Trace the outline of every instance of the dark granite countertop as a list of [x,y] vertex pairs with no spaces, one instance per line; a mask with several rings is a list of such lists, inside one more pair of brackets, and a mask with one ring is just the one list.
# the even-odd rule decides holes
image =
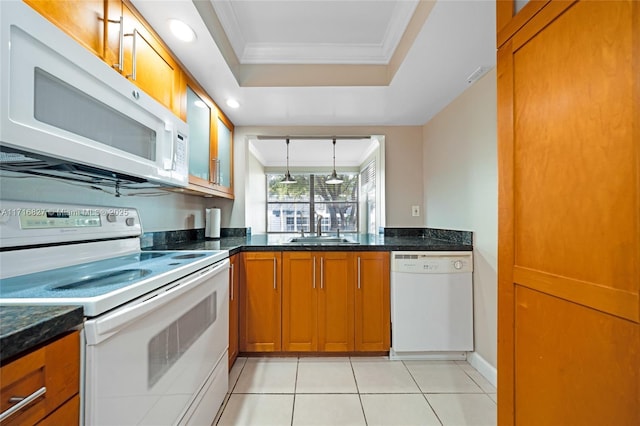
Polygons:
[[426,237],[412,236],[356,235],[346,235],[345,237],[357,242],[356,244],[321,245],[289,243],[289,239],[297,235],[272,235],[261,234],[242,237],[226,237],[216,240],[208,239],[204,240],[183,242],[150,247],[154,250],[213,250],[218,249],[229,250],[230,255],[243,251],[471,251],[473,246],[464,242],[458,242]]
[[83,323],[83,310],[81,306],[43,306],[21,305],[2,305],[0,309],[0,362],[2,363],[66,332]]

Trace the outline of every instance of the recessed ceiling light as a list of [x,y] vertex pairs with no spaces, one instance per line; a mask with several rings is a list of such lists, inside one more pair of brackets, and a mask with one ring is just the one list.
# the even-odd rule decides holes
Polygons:
[[226,103],[229,107],[234,108],[234,109],[239,107],[239,103],[237,100],[230,98],[228,99],[227,99]]
[[185,23],[179,20],[175,19],[169,19],[169,26],[171,30],[175,37],[182,41],[187,42],[191,42],[196,39],[196,35],[192,28]]

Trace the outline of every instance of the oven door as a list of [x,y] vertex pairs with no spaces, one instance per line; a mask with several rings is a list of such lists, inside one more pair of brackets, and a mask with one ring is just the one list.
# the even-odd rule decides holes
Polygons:
[[[221,379],[217,367],[226,365],[226,351],[228,347],[228,276],[229,260],[225,260],[171,284],[136,301],[85,322],[86,347],[84,381],[84,419],[86,425],[115,425],[146,424],[153,425],[176,424],[187,414],[193,416],[193,407],[202,397],[201,392],[210,393],[211,376],[216,376],[216,385],[225,392],[214,392],[223,398],[227,390],[228,379],[226,369]],[[209,406],[215,405],[210,422],[222,401],[209,401]]]

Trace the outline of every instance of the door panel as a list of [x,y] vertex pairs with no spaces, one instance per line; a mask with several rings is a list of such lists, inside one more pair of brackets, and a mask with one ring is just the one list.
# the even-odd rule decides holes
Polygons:
[[315,272],[316,253],[308,252],[284,252],[283,257],[283,287],[282,342],[282,350],[287,351],[317,351],[317,321],[316,317],[317,307],[317,298]]
[[517,425],[545,425],[558,424],[559,419],[564,419],[563,424],[590,425],[640,425],[639,395],[640,379],[639,359],[637,348],[640,337],[640,330],[636,323],[610,315],[547,295],[543,293],[518,286],[516,290],[516,369],[515,390],[516,394],[515,419]]
[[[639,206],[637,192],[629,190],[635,186],[638,169],[637,159],[638,141],[633,138],[633,114],[639,111],[631,96],[633,77],[630,61],[632,38],[631,2],[582,2],[570,8],[543,31],[515,50],[513,55],[515,135],[514,163],[515,267],[516,280],[531,287],[630,319],[639,321],[638,277],[640,273],[637,214]],[[587,27],[590,31],[575,31]]]
[[352,255],[348,252],[325,252],[322,257],[318,290],[318,351],[354,351],[354,280]]
[[389,252],[361,252],[355,254],[356,281],[355,300],[355,351],[388,351],[390,347],[390,284]]
[[242,253],[243,266],[242,271],[241,296],[240,329],[240,351],[271,352],[281,350],[281,289],[280,266],[280,253],[272,252]]

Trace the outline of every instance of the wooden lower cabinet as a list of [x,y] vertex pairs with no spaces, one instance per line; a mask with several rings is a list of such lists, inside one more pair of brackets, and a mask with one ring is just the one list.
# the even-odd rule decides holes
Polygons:
[[25,397],[33,394],[39,390],[46,389],[43,394],[25,407],[3,421],[1,425],[10,425],[43,424],[79,424],[80,347],[79,332],[74,331],[1,367],[0,372],[0,412],[6,412],[13,404],[10,399],[16,397]]
[[242,276],[240,292],[241,297],[240,304],[240,337],[239,347],[241,352],[276,352],[281,350],[281,252],[246,252],[241,254],[242,268]]
[[229,346],[228,350],[229,364],[229,370],[232,367],[239,353],[239,298],[240,266],[240,255],[237,254],[230,257],[229,282]]
[[356,252],[354,258],[356,273],[355,306],[355,351],[388,351],[390,347],[390,266],[389,252]]
[[345,352],[354,350],[354,280],[352,256],[349,252],[283,252],[282,351],[316,352]]

